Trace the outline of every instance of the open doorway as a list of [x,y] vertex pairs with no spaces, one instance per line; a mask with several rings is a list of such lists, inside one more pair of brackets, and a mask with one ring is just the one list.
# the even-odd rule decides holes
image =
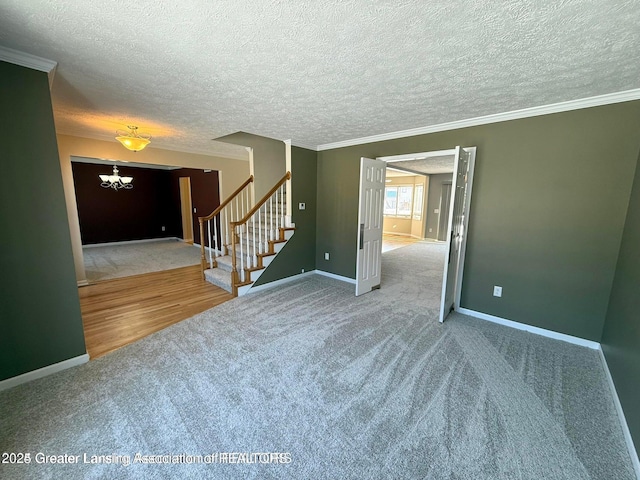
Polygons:
[[[393,172],[386,182],[393,183],[393,177],[398,177],[403,186],[387,186],[385,193],[385,221],[392,220],[397,229],[401,217],[405,224],[412,222],[411,236],[416,238],[424,252],[431,252],[426,256],[440,255],[442,278],[440,297],[440,321],[444,320],[450,311],[459,306],[463,274],[473,175],[475,160],[475,147],[463,148],[457,147],[453,150],[428,152],[377,158],[386,162],[388,171]],[[424,184],[424,201],[416,200],[417,181]],[[417,228],[413,225],[423,211],[427,211],[424,220]],[[385,274],[383,260],[382,279]],[[407,235],[407,227],[401,233]],[[415,255],[416,247],[410,250]]]
[[[200,264],[198,216],[210,213],[220,204],[219,176],[217,171],[79,157],[71,157],[71,163],[83,250],[85,273],[89,284],[107,280]],[[118,169],[118,175],[131,179],[125,188],[115,188],[110,184],[114,167]]]

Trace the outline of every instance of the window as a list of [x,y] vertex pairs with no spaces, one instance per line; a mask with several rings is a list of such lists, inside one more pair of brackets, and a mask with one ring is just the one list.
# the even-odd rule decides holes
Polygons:
[[413,186],[390,186],[385,188],[384,215],[410,217],[412,214],[412,210]]

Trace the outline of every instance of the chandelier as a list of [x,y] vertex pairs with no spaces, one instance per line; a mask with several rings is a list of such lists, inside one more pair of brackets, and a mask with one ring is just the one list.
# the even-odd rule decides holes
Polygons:
[[114,164],[113,169],[113,175],[104,174],[99,176],[102,181],[101,186],[105,188],[111,188],[115,190],[124,189],[132,189],[133,187],[132,183],[133,177],[127,176],[119,176],[118,172],[119,172],[118,168]]
[[132,151],[136,152],[141,150],[145,148],[150,142],[151,136],[147,134],[139,133],[137,132],[138,128],[137,126],[128,126],[129,132],[122,130],[117,130],[116,132],[118,136],[114,137],[126,148]]

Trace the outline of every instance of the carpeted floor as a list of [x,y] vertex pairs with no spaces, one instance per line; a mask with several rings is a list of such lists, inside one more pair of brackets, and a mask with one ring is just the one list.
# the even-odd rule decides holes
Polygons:
[[121,245],[110,245],[83,247],[84,262],[87,279],[90,283],[98,281],[172,269],[199,264],[200,260],[200,251],[199,247],[187,244],[177,239],[168,239],[159,241],[136,243]]
[[[0,451],[80,455],[135,459],[135,455],[217,455],[213,464],[60,464],[0,465],[0,478],[129,478],[440,479],[633,479],[633,470],[599,357],[595,351],[455,314],[444,324],[437,323],[437,295],[424,292],[428,285],[436,284],[441,255],[420,243],[384,254],[382,289],[356,298],[351,285],[316,275],[233,300],[90,363],[0,393]],[[220,463],[228,458],[256,463]],[[283,453],[273,457],[251,453]],[[275,459],[289,463],[259,463]],[[241,456],[220,455],[239,451]]]

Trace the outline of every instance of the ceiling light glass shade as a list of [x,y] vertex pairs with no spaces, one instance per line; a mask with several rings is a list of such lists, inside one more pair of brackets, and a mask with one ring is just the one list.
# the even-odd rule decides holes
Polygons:
[[130,131],[128,132],[122,130],[118,130],[116,139],[126,148],[132,151],[136,152],[141,150],[145,148],[150,142],[151,137],[146,134],[142,134],[137,132],[138,128],[137,126],[128,126]]
[[132,189],[133,187],[132,183],[133,177],[128,176],[124,177],[119,176],[117,166],[114,165],[113,170],[113,175],[102,174],[98,176],[102,180],[101,186],[105,188],[111,188],[115,190],[124,189]]

